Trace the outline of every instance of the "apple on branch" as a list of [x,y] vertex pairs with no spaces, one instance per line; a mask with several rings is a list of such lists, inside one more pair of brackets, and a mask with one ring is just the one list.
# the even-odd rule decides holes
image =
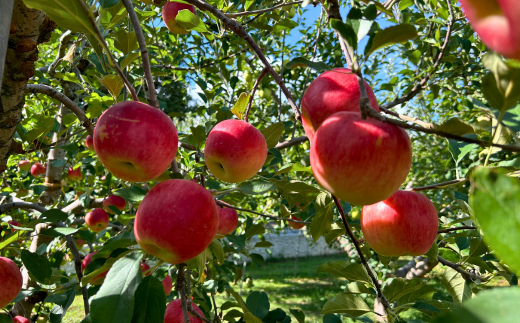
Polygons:
[[120,196],[118,196],[113,194],[106,198],[103,202],[103,206],[105,210],[109,213],[114,214],[112,213],[115,213],[110,210],[109,206],[113,205],[114,206],[121,211],[126,207],[126,201]]
[[[288,221],[289,226],[294,229],[299,230],[306,226],[305,225],[304,223],[299,223],[291,221]],[[301,217],[298,217],[294,215],[291,215],[291,219],[294,220],[298,221],[302,221]]]
[[220,207],[218,208],[219,214],[219,223],[216,234],[218,238],[222,238],[228,235],[233,233],[236,229],[238,225],[238,214],[236,210],[231,208]]
[[165,294],[167,297],[170,293],[173,287],[173,282],[172,278],[169,274],[163,279],[162,283],[165,293]]
[[30,323],[32,322],[28,319],[22,316],[15,316],[13,319],[13,323]]
[[189,4],[181,3],[173,1],[167,1],[164,6],[162,12],[163,20],[168,29],[173,33],[178,34],[184,35],[190,33],[185,28],[177,23],[176,18],[179,11],[186,9],[190,11],[194,14],[196,14],[196,10],[194,6]]
[[102,231],[108,227],[109,221],[109,217],[108,213],[104,210],[100,208],[97,208],[88,213],[85,218],[85,222],[88,228],[94,232],[98,233]]
[[407,133],[401,128],[372,119],[363,120],[358,112],[339,112],[326,119],[316,133],[310,152],[310,159],[312,170],[317,182],[324,188],[339,198],[353,205],[368,205],[384,200],[397,191],[408,175],[412,160],[412,151],[410,139]]
[[[109,270],[106,271],[92,278],[89,282],[92,285],[101,285],[107,275]],[[88,254],[83,260],[81,265],[81,269],[82,273],[83,273],[88,264],[92,263],[92,257],[99,251],[96,251],[96,252]]]
[[408,191],[397,191],[392,196],[385,200],[372,205],[365,205],[362,210],[361,217],[361,227],[364,238],[373,250],[378,254],[389,257],[396,257],[405,255],[418,256],[425,254],[432,246],[436,239],[439,223],[436,209],[432,202],[426,197],[419,193]]
[[23,160],[18,163],[19,171],[23,171],[27,172],[30,171],[32,165],[30,161],[26,160]]
[[0,257],[0,308],[4,308],[17,297],[21,290],[23,282],[22,274],[17,266],[13,261],[8,258]]
[[46,174],[46,166],[44,166],[40,163],[38,162],[34,164],[33,164],[30,170],[31,174],[35,177],[40,176],[38,175]]
[[[165,319],[164,323],[185,323],[181,306],[181,299],[177,299],[167,304],[165,315]],[[190,323],[204,323],[204,321],[190,313],[188,313]],[[192,303],[192,307],[194,311],[198,313],[200,316],[204,317],[204,314],[196,304]]]
[[85,142],[85,146],[86,146],[88,150],[95,151],[94,146],[94,141],[92,136],[90,135],[89,134],[86,138]]
[[72,168],[74,167],[69,167],[68,172],[68,176],[70,180],[74,182],[77,181],[81,180],[82,178],[81,168],[79,167],[75,169]]
[[146,263],[145,262],[141,262],[140,264],[140,268],[143,275],[145,276],[149,276],[151,272],[149,271],[151,267]]

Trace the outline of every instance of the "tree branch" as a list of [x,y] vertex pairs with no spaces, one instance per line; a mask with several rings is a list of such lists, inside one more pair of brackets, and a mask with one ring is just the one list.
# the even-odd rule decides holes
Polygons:
[[461,268],[459,264],[451,262],[439,256],[437,256],[438,261],[444,265],[450,267],[456,271],[462,274],[462,275],[465,279],[478,280],[484,281],[486,278],[476,274],[468,272]]
[[175,289],[179,294],[180,292],[181,300],[181,307],[183,315],[184,321],[186,323],[190,323],[190,321],[187,306],[187,301],[185,287],[185,282],[184,269],[186,266],[185,262],[178,265],[177,279],[175,285]]
[[248,118],[249,114],[251,108],[255,93],[260,83],[263,78],[267,73],[268,72],[267,68],[263,68],[261,72],[253,87],[249,100],[245,114],[245,118],[244,121],[247,122],[248,122]]
[[[294,2],[284,3],[268,8],[250,11],[244,11],[244,12],[225,14],[229,18],[235,18],[243,16],[253,15],[260,14],[273,11],[280,8],[288,6],[293,6],[293,5],[302,3],[304,1],[296,1]],[[314,6],[318,3],[313,3]]]
[[274,148],[279,149],[279,150],[287,148],[301,144],[309,140],[307,136],[303,136],[295,138],[294,138],[288,141],[282,142],[277,144]]
[[216,203],[221,206],[241,211],[255,214],[272,219],[282,221],[288,221],[296,223],[310,224],[311,222],[300,221],[298,220],[294,220],[290,218],[282,218],[271,215],[269,215],[250,210],[237,207],[231,205],[222,201],[216,199]]
[[453,231],[464,230],[470,230],[477,229],[477,227],[473,226],[460,226],[462,227],[457,227],[453,228],[438,230],[439,235],[441,233],[448,233]]

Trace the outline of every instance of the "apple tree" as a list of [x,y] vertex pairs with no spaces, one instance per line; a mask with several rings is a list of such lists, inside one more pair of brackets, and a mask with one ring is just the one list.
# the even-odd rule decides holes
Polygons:
[[[344,246],[344,260],[325,262],[317,270],[345,281],[345,290],[322,302],[322,322],[518,322],[520,231],[519,201],[520,61],[520,7],[516,0],[348,0],[299,1],[109,0],[0,0],[0,181],[2,189],[0,196],[0,322],[63,322],[77,295],[83,302],[82,323],[266,322],[306,322],[306,313],[297,307],[288,312],[271,306],[268,293],[256,291],[241,296],[236,285],[243,278],[242,261],[267,266],[258,249],[273,246],[264,233],[296,228],[315,240]],[[215,295],[225,295],[229,301],[215,302]]]

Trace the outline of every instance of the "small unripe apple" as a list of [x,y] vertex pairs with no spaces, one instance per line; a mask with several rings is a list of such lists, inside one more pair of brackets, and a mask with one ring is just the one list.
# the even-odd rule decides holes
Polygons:
[[46,315],[40,315],[37,320],[36,322],[39,323],[47,323],[49,321],[49,317]]
[[326,119],[316,133],[310,152],[310,159],[314,176],[319,184],[334,195],[352,205],[369,205],[383,200],[395,193],[406,179],[410,169],[412,160],[412,151],[410,139],[406,131],[398,127],[372,119],[363,120],[358,112],[339,112]]
[[173,33],[178,34],[187,34],[190,32],[182,26],[177,23],[176,18],[179,11],[187,9],[191,11],[194,14],[196,14],[196,10],[194,6],[189,4],[181,3],[173,1],[167,1],[163,8],[162,14],[163,16],[163,20],[168,29]]
[[216,232],[218,237],[223,237],[234,232],[238,225],[238,214],[236,210],[231,208],[223,208],[219,207],[219,224]]
[[428,198],[421,194],[409,191],[398,191],[385,200],[372,205],[367,205],[363,207],[361,218],[361,227],[364,238],[373,250],[378,254],[389,257],[396,257],[405,255],[414,256],[419,256],[425,254],[432,246],[436,239],[438,228],[438,216],[434,205]]
[[127,101],[116,104],[104,112],[97,122],[94,133],[94,145],[96,153],[103,164],[115,177],[131,182],[144,182],[152,180],[162,174],[170,165],[176,155],[178,144],[178,135],[173,121],[162,111],[140,102]]
[[214,127],[209,134],[206,142],[205,151],[205,161],[208,168],[215,177],[223,181],[230,183],[237,183],[242,182],[251,178],[261,169],[267,157],[267,145],[264,137],[260,131],[247,122],[233,119],[229,119],[221,122]]
[[[350,111],[360,113],[359,103],[360,95],[360,89],[357,77],[350,69],[344,68],[336,68],[322,74],[311,83],[303,96],[301,105],[302,115],[302,122],[305,133],[311,142],[313,142],[315,133],[322,123],[329,117],[335,113],[343,111]],[[365,86],[371,107],[375,110],[379,112],[379,107],[375,96],[370,86],[365,81]]]
[[258,95],[262,98],[269,100],[272,98],[272,92],[269,88],[266,88],[258,90]]
[[[185,323],[181,306],[181,299],[177,299],[167,304],[165,315],[165,319],[164,323]],[[190,313],[188,313],[190,323],[204,323],[204,321],[194,316]],[[197,312],[200,316],[204,317],[203,313],[198,306],[194,303],[191,304],[195,312]]]
[[43,174],[46,174],[46,167],[42,165],[38,162],[34,164],[33,164],[30,171],[33,176],[36,177]]
[[85,222],[88,228],[94,232],[100,232],[108,227],[109,220],[109,216],[107,212],[101,208],[97,208],[88,213],[85,218]]
[[295,16],[296,12],[295,8],[294,7],[290,7],[292,8],[287,12],[287,17],[288,19],[292,19]]
[[126,207],[126,201],[120,196],[114,195],[112,194],[102,202],[105,210],[109,213],[114,214],[112,213],[115,213],[110,210],[109,206],[113,205],[114,206],[121,211]]
[[23,188],[19,189],[18,188],[16,196],[19,197],[24,197],[28,195],[29,191],[27,189]]
[[75,169],[72,168],[74,167],[69,167],[68,172],[68,176],[71,181],[78,181],[82,179],[82,177],[81,168],[79,167]]
[[[289,226],[294,229],[298,230],[304,227],[306,225],[303,223],[297,223],[292,221],[288,221]],[[298,221],[302,221],[301,217],[296,217],[295,215],[291,215],[291,219],[294,220]]]
[[253,81],[253,75],[247,71],[245,71],[243,76],[245,81],[248,83],[252,83]]
[[334,54],[336,57],[340,57],[344,54],[343,53],[340,49],[336,49],[334,52]]
[[0,257],[0,308],[4,308],[6,306],[15,299],[21,290],[23,282],[22,274],[17,266],[13,261],[8,258]]
[[88,150],[95,151],[94,146],[94,141],[92,136],[90,135],[89,134],[86,138],[85,142],[85,146],[86,146]]
[[143,250],[170,264],[177,264],[185,262],[193,258],[205,250],[214,238],[218,225],[218,209],[212,194],[202,186],[187,180],[173,179],[158,184],[148,192],[138,208],[134,224],[134,231],[136,240]]
[[[92,278],[89,282],[92,285],[101,285],[103,282],[109,270],[106,271]],[[89,263],[92,261],[92,257],[98,252],[96,250],[96,252],[88,254],[83,260],[81,266],[81,268],[82,274]]]
[[31,162],[26,160],[23,160],[18,163],[19,171],[30,171],[31,167]]
[[22,316],[15,316],[13,319],[13,323],[30,323],[32,322],[28,319]]
[[169,295],[173,287],[173,284],[172,277],[169,275],[168,274],[162,282],[166,297],[168,295]]
[[143,262],[140,263],[140,268],[143,275],[148,276],[152,273],[148,270],[151,268],[147,263]]

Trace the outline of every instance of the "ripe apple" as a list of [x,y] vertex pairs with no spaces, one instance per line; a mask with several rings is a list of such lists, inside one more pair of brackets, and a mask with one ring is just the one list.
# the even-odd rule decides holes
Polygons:
[[92,136],[90,135],[89,134],[86,138],[85,145],[86,146],[88,150],[95,151],[94,146],[94,140]]
[[234,209],[228,208],[224,208],[218,207],[219,215],[219,223],[216,234],[223,237],[234,232],[238,225],[238,212]]
[[226,182],[233,183],[242,182],[251,178],[261,169],[267,157],[267,144],[261,132],[247,122],[233,119],[229,119],[221,122],[214,127],[209,134],[206,142],[205,151],[205,161],[208,168],[215,177]]
[[[359,84],[356,76],[350,69],[344,68],[336,68],[322,74],[311,83],[303,95],[301,107],[302,113],[302,122],[305,133],[312,143],[314,140],[315,133],[322,123],[329,117],[335,113],[345,111],[360,112],[359,106],[360,92]],[[365,81],[365,86],[372,108],[379,112],[379,107],[375,96],[370,86]]]
[[173,284],[172,277],[169,275],[168,274],[162,282],[163,286],[166,296],[169,295],[173,287]]
[[412,156],[412,151],[410,139],[407,133],[401,128],[372,119],[362,120],[359,112],[339,112],[326,119],[316,133],[310,152],[310,159],[313,172],[318,183],[324,188],[339,198],[353,205],[368,205],[384,200],[397,191],[408,175],[411,166]]
[[173,1],[167,1],[162,10],[163,20],[168,29],[173,33],[177,34],[181,34],[181,35],[190,33],[185,28],[177,23],[176,18],[179,11],[187,9],[191,11],[194,14],[196,14],[196,8],[192,5],[186,4]]
[[396,257],[405,255],[418,256],[425,254],[431,247],[436,239],[438,228],[438,217],[436,209],[432,202],[428,198],[421,194],[409,191],[397,191],[392,196],[385,200],[372,205],[367,205],[363,207],[361,217],[361,227],[364,237],[367,242],[376,253],[389,257]]
[[151,272],[147,270],[149,270],[151,268],[147,263],[141,262],[140,265],[141,271],[145,276],[149,276]]
[[75,169],[72,168],[74,167],[69,167],[68,172],[68,176],[71,181],[78,181],[82,179],[82,177],[81,168],[79,167]]
[[[101,285],[103,282],[109,270],[106,271],[92,278],[89,283],[92,285]],[[83,260],[81,266],[81,268],[82,274],[89,263],[92,261],[92,257],[98,252],[96,250],[96,252],[88,254]]]
[[[290,221],[288,221],[289,226],[294,229],[298,230],[304,227],[306,225],[303,223],[297,223]],[[301,217],[296,217],[295,215],[291,215],[291,219],[299,221],[302,221]]]
[[28,319],[22,316],[15,316],[13,319],[13,323],[30,323],[32,322]]
[[22,274],[17,266],[13,261],[8,258],[0,257],[0,308],[4,308],[6,306],[15,299],[21,290],[23,282]]
[[520,27],[517,20],[520,16],[520,2],[516,0],[460,0],[461,5],[467,17],[475,31],[486,45],[493,50],[509,58],[520,59]]
[[46,166],[41,165],[38,161],[37,163],[33,164],[30,171],[33,176],[36,177],[42,174],[46,174]]
[[[185,323],[182,310],[181,305],[181,299],[177,299],[167,304],[165,315],[165,319],[164,323]],[[190,313],[188,313],[190,323],[204,323],[204,321],[194,316]],[[205,316],[198,306],[194,303],[192,303],[193,310],[203,317]]]
[[[22,227],[22,224],[20,222],[14,221],[8,221],[9,224],[14,226],[21,227]],[[11,228],[11,233],[16,231],[18,229]]]
[[152,180],[160,175],[169,167],[177,152],[178,140],[177,131],[173,122],[165,113],[146,104],[138,102],[127,101],[116,104],[104,112],[99,119],[94,130],[94,145],[96,153],[103,164],[115,177],[131,182],[143,182]]
[[202,252],[208,247],[215,235],[219,220],[218,209],[212,194],[202,186],[187,180],[171,179],[158,184],[149,191],[139,206],[134,223],[134,231],[136,239],[143,250],[170,264],[177,264],[185,262],[193,258]]
[[88,213],[85,218],[85,222],[88,228],[93,231],[96,232],[100,232],[108,227],[109,220],[109,216],[107,212],[101,208],[97,208]]
[[76,238],[75,243],[78,249],[82,249],[82,247],[83,247],[85,243],[83,239],[77,239]]
[[114,206],[121,211],[126,207],[126,201],[122,197],[115,195],[112,194],[107,198],[103,201],[103,205],[106,211],[109,213],[113,214],[115,212],[112,212],[109,208],[109,206],[113,205]]
[[26,160],[23,160],[18,163],[19,171],[26,171],[26,172],[30,171],[31,167],[31,162]]

